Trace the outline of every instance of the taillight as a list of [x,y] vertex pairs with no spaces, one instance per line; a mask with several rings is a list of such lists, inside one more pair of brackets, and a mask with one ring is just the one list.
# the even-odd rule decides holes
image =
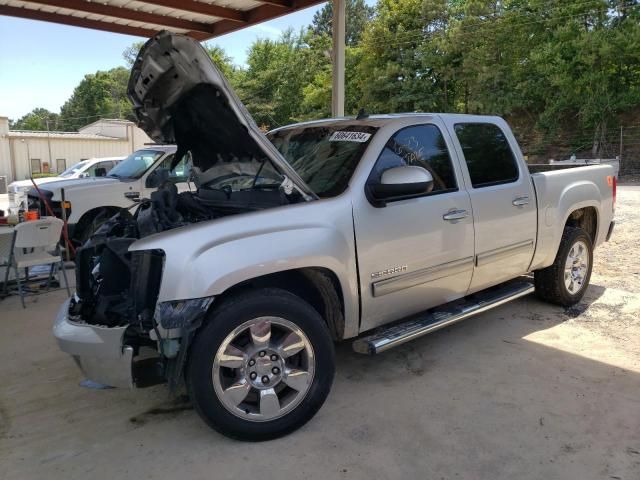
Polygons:
[[615,211],[616,198],[617,190],[617,181],[615,175],[613,178],[612,199],[613,197],[613,210]]
[[608,185],[612,188],[612,210],[615,211],[615,207],[617,191],[617,181],[615,176],[609,176],[608,175],[607,180]]

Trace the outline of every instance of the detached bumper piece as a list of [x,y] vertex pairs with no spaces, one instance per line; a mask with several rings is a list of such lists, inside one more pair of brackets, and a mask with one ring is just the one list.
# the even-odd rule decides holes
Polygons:
[[105,385],[124,388],[132,388],[134,384],[132,369],[134,349],[130,346],[124,345],[123,340],[127,326],[115,327],[105,327],[73,322],[68,318],[69,299],[61,307],[54,322],[53,332],[61,350],[71,355],[87,378]]

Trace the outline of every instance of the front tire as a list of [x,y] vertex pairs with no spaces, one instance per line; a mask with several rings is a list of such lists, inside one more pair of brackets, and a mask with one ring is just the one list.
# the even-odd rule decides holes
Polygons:
[[566,307],[574,305],[580,301],[584,295],[589,284],[593,262],[593,247],[591,239],[587,232],[580,228],[566,226],[564,231],[554,263],[548,267],[534,272],[535,290],[538,297],[546,301]]
[[110,219],[113,213],[105,209],[101,209],[86,219],[81,219],[81,220],[76,227],[77,230],[75,234],[80,247],[84,245],[99,229],[104,223]]
[[310,420],[323,404],[331,387],[335,370],[334,347],[325,322],[315,309],[298,297],[282,289],[262,289],[229,298],[212,312],[205,326],[197,335],[191,348],[187,372],[188,387],[196,411],[210,427],[229,437],[246,441],[263,441],[283,436],[297,429]]

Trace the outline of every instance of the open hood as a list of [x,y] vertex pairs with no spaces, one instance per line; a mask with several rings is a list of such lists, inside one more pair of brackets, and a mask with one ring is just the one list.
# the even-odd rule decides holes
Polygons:
[[318,198],[259,129],[220,71],[213,63],[204,49],[197,41],[189,37],[164,31],[151,38],[142,48],[133,66],[128,86],[128,95],[132,103],[139,126],[155,141],[162,143],[175,143],[178,148],[174,162],[178,162],[187,151],[191,152],[195,172],[202,174],[219,164],[267,158],[290,181],[288,186],[283,183],[285,189],[295,187],[306,200]]

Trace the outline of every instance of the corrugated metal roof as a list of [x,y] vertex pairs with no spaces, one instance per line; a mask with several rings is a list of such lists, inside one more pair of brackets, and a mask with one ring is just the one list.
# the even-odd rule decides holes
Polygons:
[[144,37],[150,37],[162,30],[168,30],[189,35],[199,40],[204,40],[237,30],[324,2],[320,0],[143,0],[103,0],[97,1],[75,0],[0,0],[0,15],[19,17],[77,26]]
[[106,124],[113,125],[111,124],[122,125],[135,125],[135,123],[129,120],[123,119],[116,119],[102,118],[83,126],[78,130],[82,131],[82,130],[95,125],[101,125]]

